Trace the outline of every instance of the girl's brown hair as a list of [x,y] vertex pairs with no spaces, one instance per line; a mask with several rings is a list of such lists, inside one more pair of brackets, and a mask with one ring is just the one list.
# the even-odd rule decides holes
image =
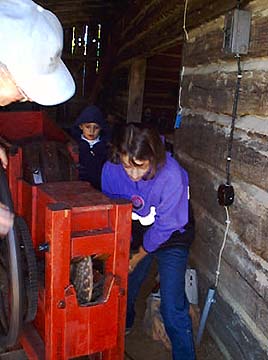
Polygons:
[[134,160],[149,160],[151,166],[150,171],[146,177],[146,179],[150,179],[154,177],[157,171],[165,164],[166,154],[164,145],[156,129],[144,126],[142,124],[134,123],[129,123],[129,124],[122,126],[117,132],[114,137],[111,148],[111,161],[118,164],[122,155],[127,155],[131,163],[135,166],[139,166]]

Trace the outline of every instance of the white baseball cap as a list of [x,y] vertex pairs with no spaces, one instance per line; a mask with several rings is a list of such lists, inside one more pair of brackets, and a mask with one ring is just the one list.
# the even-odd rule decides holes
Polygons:
[[6,65],[13,78],[16,83],[30,99],[42,105],[55,105],[64,102],[73,96],[75,91],[75,83],[69,71],[61,59],[63,44],[63,29],[57,17],[51,12],[30,0],[0,0],[0,62]]

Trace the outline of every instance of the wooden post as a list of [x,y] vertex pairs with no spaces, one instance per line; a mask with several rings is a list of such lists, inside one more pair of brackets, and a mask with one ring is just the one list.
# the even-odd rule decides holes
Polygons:
[[146,60],[144,57],[143,59],[139,59],[134,62],[131,67],[130,73],[129,92],[128,103],[127,118],[127,122],[141,122],[142,118],[143,99],[145,79],[146,67]]
[[46,283],[45,316],[45,360],[64,360],[67,358],[66,353],[65,322],[66,324],[66,307],[64,290],[69,285],[70,277],[70,235],[71,231],[70,212],[64,205],[58,204],[50,204],[46,210],[46,233],[49,250],[46,254],[46,260],[45,279]]

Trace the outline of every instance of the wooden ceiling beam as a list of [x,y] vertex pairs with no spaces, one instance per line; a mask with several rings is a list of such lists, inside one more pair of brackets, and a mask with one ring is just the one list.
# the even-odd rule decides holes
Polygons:
[[[146,4],[154,6],[150,17],[148,15],[148,8],[145,12],[141,9],[140,13],[134,18],[130,28],[127,24],[126,29],[120,32],[125,36],[120,36],[118,52],[119,60],[120,61],[130,58],[150,55],[156,48],[161,48],[161,43],[169,44],[173,40],[181,41],[184,37],[183,28],[184,2],[179,4],[177,0],[172,0],[168,1],[162,0],[151,0]],[[216,0],[192,0],[189,4],[187,11],[186,22],[186,28],[189,30],[196,27],[221,15],[234,8],[237,4],[237,0],[214,1]],[[241,0],[241,7],[251,1],[249,0]],[[143,13],[144,19],[141,18]]]
[[114,0],[106,1],[108,0],[65,0],[61,1],[55,0],[39,0],[38,2],[39,4],[55,13],[59,18],[63,25],[65,27],[79,23],[83,23],[91,21],[93,18],[96,21],[102,21],[102,20],[107,22],[110,18],[114,18],[115,15],[124,9],[125,4],[127,0],[118,1]]

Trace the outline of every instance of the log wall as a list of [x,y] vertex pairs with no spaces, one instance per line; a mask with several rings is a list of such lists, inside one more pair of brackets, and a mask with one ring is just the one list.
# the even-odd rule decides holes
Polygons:
[[[235,191],[235,200],[229,211],[231,223],[226,245],[223,254],[216,303],[212,305],[207,327],[227,359],[268,359],[268,353],[268,192],[268,147],[267,143],[268,131],[268,81],[268,20],[267,1],[257,0],[248,4],[245,9],[252,11],[250,49],[249,54],[241,56],[242,76],[237,118],[235,127],[231,167],[231,181]],[[177,129],[174,136],[174,145],[175,157],[189,170],[191,185],[191,193],[197,226],[197,235],[192,249],[191,262],[198,269],[201,300],[202,306],[208,287],[214,285],[219,253],[224,238],[226,216],[225,209],[218,204],[217,197],[218,186],[226,181],[226,167],[227,143],[229,138],[234,94],[237,76],[237,63],[234,55],[227,55],[222,51],[223,37],[224,17],[220,16],[213,21],[204,24],[189,32],[189,39],[183,46],[183,65],[185,69],[182,85],[182,97],[183,115],[181,128]]]
[[[182,51],[181,42],[179,42],[174,46],[170,47],[147,59],[147,63],[144,94],[143,103],[143,114],[146,114],[146,111],[151,110],[151,117],[150,121],[158,128],[161,133],[171,132],[174,127],[174,120],[176,115],[177,103],[177,96],[179,85],[179,71],[181,63],[181,55]],[[148,122],[144,115],[143,120]]]
[[[129,94],[129,83],[123,88],[118,89],[116,79],[120,78],[122,70],[125,74],[137,59],[147,59],[147,67],[145,83],[143,112],[149,108],[155,121],[159,124],[160,131],[165,133],[172,131],[174,123],[177,103],[175,95],[179,86],[179,73],[181,58],[181,44],[184,37],[183,24],[185,1],[169,0],[140,0],[130,2],[128,10],[120,20],[113,24],[113,42],[116,55],[114,60],[115,64],[105,85],[105,90],[102,96],[105,108],[125,121],[127,117],[126,101]],[[236,0],[215,1],[207,0],[190,0],[187,7],[187,28],[190,29],[203,23],[236,6]],[[241,4],[246,4],[250,0],[241,0]],[[112,95],[109,99],[107,92]],[[161,95],[161,101],[158,100]]]

